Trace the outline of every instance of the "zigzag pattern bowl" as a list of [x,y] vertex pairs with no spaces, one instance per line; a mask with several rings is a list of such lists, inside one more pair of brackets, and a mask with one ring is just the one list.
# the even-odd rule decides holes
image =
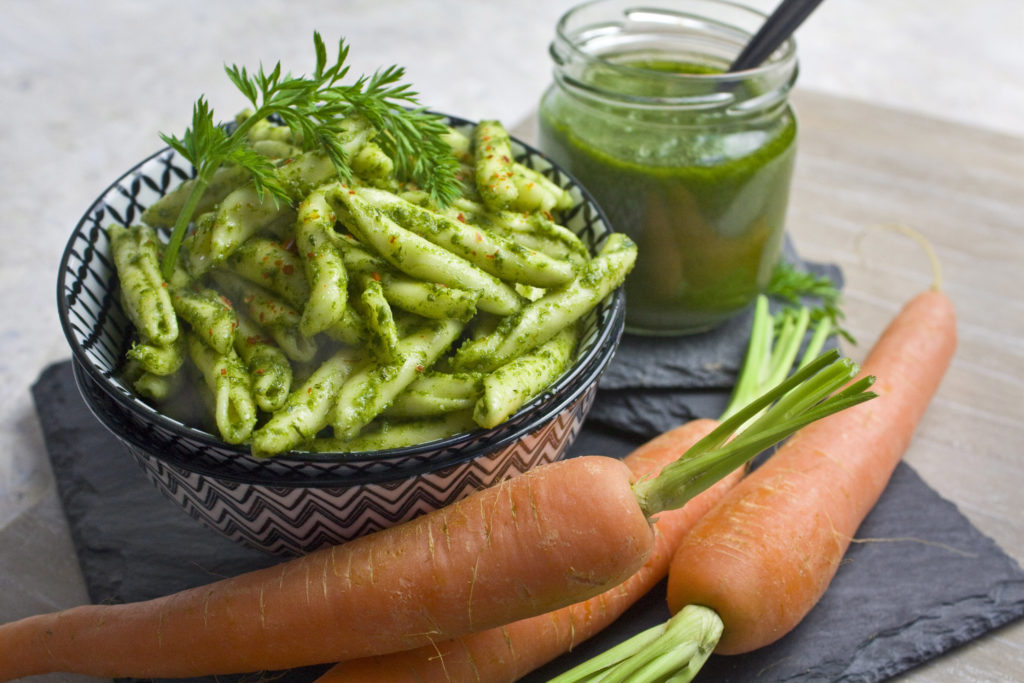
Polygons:
[[[163,414],[133,393],[118,374],[133,333],[120,305],[106,228],[111,223],[132,224],[146,207],[192,173],[191,166],[168,148],[148,157],[115,181],[87,210],[70,237],[58,273],[58,307],[62,326],[72,350],[76,378],[83,396],[96,417],[121,440],[159,490],[202,523],[250,547],[282,555],[303,553],[325,544],[341,542],[405,521],[542,463],[561,458],[578,433],[593,400],[598,379],[613,355],[623,328],[624,297],[620,291],[609,296],[582,321],[582,335],[575,363],[563,377],[500,426],[392,451],[345,454],[288,453],[269,459],[253,459],[244,446],[231,446],[209,433]],[[592,249],[597,249],[610,232],[602,213],[582,187],[539,152],[520,141],[513,141],[518,160],[544,173],[569,190],[576,202],[563,221]],[[471,122],[449,116],[450,124],[469,130]]]

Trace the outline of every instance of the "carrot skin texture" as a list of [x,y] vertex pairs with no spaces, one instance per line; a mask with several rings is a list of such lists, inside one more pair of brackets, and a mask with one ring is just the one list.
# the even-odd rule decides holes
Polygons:
[[668,601],[673,614],[688,604],[706,605],[718,612],[726,628],[715,652],[736,655],[768,645],[792,630],[815,605],[828,587],[859,525],[878,500],[907,447],[956,350],[956,323],[953,305],[942,292],[928,291],[913,298],[888,325],[862,365],[861,374],[877,376],[872,388],[879,397],[806,426],[734,489],[684,537],[669,570]]
[[629,578],[646,560],[654,544],[652,529],[632,494],[630,469],[618,459],[589,455],[538,468],[399,526],[268,568],[145,602],[120,605],[85,605],[0,626],[0,680],[59,670],[103,677],[173,677],[281,669],[403,650],[522,619],[589,598]]
[[[689,528],[743,477],[743,467],[739,469],[679,509],[657,514],[654,525],[655,538],[653,551],[644,566],[622,584],[585,601],[510,624],[424,647],[386,655],[341,662],[317,679],[317,683],[338,683],[353,681],[438,683],[480,681],[491,683],[512,682],[538,668],[604,629],[657,584],[666,574],[673,551]],[[700,419],[686,423],[641,445],[624,459],[635,477],[654,476],[717,425],[717,421]]]

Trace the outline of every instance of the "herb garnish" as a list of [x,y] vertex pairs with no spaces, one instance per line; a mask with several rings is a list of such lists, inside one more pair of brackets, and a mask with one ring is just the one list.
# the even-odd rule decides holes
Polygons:
[[259,197],[268,191],[280,201],[292,201],[277,177],[273,162],[246,146],[246,134],[253,125],[269,116],[276,116],[291,129],[306,150],[321,147],[334,164],[340,177],[348,180],[352,174],[338,136],[344,116],[362,116],[378,133],[375,142],[393,159],[398,177],[416,182],[440,205],[447,205],[459,195],[459,184],[456,176],[458,164],[442,136],[447,129],[442,116],[426,111],[418,102],[418,94],[401,81],[405,70],[395,65],[360,78],[350,85],[340,84],[350,69],[345,65],[349,47],[340,39],[336,63],[328,67],[325,45],[319,33],[314,33],[316,68],[311,76],[283,75],[279,61],[269,73],[261,67],[251,75],[243,66],[224,67],[228,76],[255,108],[252,114],[230,131],[214,122],[213,111],[202,95],[193,106],[192,124],[180,138],[160,133],[163,140],[196,167],[196,180],[175,224],[161,264],[163,276],[169,280],[186,230],[200,198],[217,168],[227,163],[241,166],[250,172]]
[[774,269],[766,293],[794,305],[801,305],[803,297],[809,297],[819,300],[819,305],[811,308],[811,320],[827,319],[831,323],[833,330],[852,343],[856,343],[854,338],[841,324],[844,315],[839,305],[841,293],[835,283],[827,276],[797,269],[792,263],[781,259]]

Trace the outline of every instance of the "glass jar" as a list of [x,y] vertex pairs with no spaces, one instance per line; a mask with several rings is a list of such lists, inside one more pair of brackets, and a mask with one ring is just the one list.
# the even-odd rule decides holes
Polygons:
[[631,236],[638,245],[638,262],[626,281],[627,332],[652,335],[688,334],[711,329],[744,309],[767,284],[781,250],[788,196],[796,148],[796,121],[787,99],[798,70],[793,40],[788,41],[758,68],[725,74],[731,62],[766,18],[761,12],[721,0],[657,0],[657,4],[638,4],[633,0],[599,0],[575,7],[560,18],[550,50],[554,65],[554,82],[544,94],[539,109],[541,149],[565,167],[594,196],[615,229]]

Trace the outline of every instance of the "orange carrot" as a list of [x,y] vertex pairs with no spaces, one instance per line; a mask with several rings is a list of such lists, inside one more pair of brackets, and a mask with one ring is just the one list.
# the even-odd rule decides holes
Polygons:
[[652,532],[632,493],[628,468],[618,459],[591,457],[562,461],[502,483],[412,522],[271,567],[143,603],[81,606],[0,627],[0,672],[4,679],[51,671],[69,671],[104,677],[170,677],[280,669],[416,647],[437,639],[491,627],[587,598],[626,579],[644,563],[652,545]]
[[[871,397],[863,392],[828,395],[852,377],[857,366],[833,352],[820,358],[725,421],[654,478],[636,481],[620,459],[598,456],[577,457],[538,468],[407,523],[282,564],[144,602],[121,605],[85,605],[0,626],[0,680],[58,670],[107,677],[178,677],[288,668],[399,651],[503,625],[587,599],[625,581],[643,565],[655,545],[649,518],[684,504],[767,447],[811,421]],[[757,420],[732,439],[734,432],[757,414]]]
[[[378,682],[415,680],[419,682],[484,681],[491,683],[517,680],[598,633],[616,619],[666,575],[673,551],[687,530],[742,477],[740,468],[679,509],[659,513],[654,523],[655,537],[653,551],[644,566],[622,584],[585,601],[545,614],[518,621],[508,625],[412,650],[340,663],[319,678],[318,683],[350,681],[373,681]],[[624,458],[635,478],[654,476],[718,424],[713,420],[697,419],[671,430],[645,443]]]
[[828,586],[858,526],[877,501],[911,439],[954,354],[956,343],[955,312],[947,296],[934,290],[917,295],[896,316],[874,346],[863,365],[863,372],[875,375],[877,399],[805,427],[737,487],[685,537],[673,559],[668,586],[668,604],[674,613],[688,605],[705,605],[718,613],[725,628],[715,651],[724,654],[742,653],[770,644],[790,631],[816,604]]

